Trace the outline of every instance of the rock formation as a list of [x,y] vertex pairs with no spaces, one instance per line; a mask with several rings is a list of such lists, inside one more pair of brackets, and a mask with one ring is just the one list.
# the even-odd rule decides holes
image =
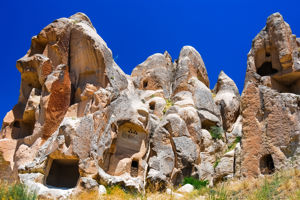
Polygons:
[[103,185],[119,184],[124,187],[141,191],[147,188],[164,190],[168,184],[179,185],[185,177],[192,176],[199,179],[208,180],[211,185],[226,178],[237,176],[254,176],[271,173],[275,170],[288,166],[299,166],[299,123],[300,79],[299,40],[292,34],[289,26],[277,12],[267,19],[267,26],[255,37],[248,59],[248,64],[244,90],[241,98],[235,83],[224,72],[220,73],[217,83],[212,91],[209,88],[209,80],[204,63],[200,55],[193,47],[185,46],[181,49],[179,58],[173,62],[168,52],[155,54],[134,68],[130,76],[125,74],[113,60],[112,52],[98,34],[87,16],[82,13],[78,13],[70,17],[58,19],[43,29],[38,35],[33,37],[30,49],[24,57],[17,61],[17,67],[21,74],[20,96],[18,102],[4,118],[0,138],[0,178],[10,181],[19,180],[37,191],[39,196],[50,198],[67,198],[72,193],[96,188],[103,192]]
[[261,31],[254,39],[252,43],[252,47],[248,55],[246,78],[244,89],[241,100],[241,110],[243,131],[241,159],[241,175],[246,176],[257,176],[261,174],[268,174],[273,172],[277,169],[281,169],[287,167],[300,167],[299,155],[300,151],[300,126],[299,122],[300,112],[299,107],[300,95],[300,46],[296,36],[292,34],[290,27],[278,12],[268,17],[266,26]]

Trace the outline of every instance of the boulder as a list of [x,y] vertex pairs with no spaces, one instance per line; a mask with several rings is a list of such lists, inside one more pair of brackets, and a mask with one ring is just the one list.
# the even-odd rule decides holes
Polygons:
[[194,186],[190,184],[186,184],[184,185],[177,190],[177,192],[184,193],[190,193],[194,190]]

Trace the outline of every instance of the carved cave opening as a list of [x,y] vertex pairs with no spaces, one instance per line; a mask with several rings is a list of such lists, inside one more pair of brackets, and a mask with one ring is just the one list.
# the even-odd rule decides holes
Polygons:
[[146,80],[144,80],[143,83],[143,88],[146,89],[148,85],[148,81]]
[[257,69],[257,73],[262,76],[269,76],[274,74],[278,72],[278,70],[272,67],[272,62],[267,61],[265,62]]
[[131,168],[130,173],[132,177],[137,177],[138,175],[138,168],[139,164],[137,160],[133,160],[131,164]]
[[27,136],[31,135],[33,132],[35,121],[30,122],[16,121],[13,124],[11,136],[14,139],[21,139],[26,137]]
[[79,177],[79,175],[78,160],[72,159],[54,159],[51,164],[51,166],[48,174],[45,181],[46,185],[57,187],[70,188],[74,188],[77,184]]
[[150,110],[155,110],[155,102],[150,102],[149,105]]
[[261,174],[270,174],[274,173],[275,169],[274,163],[271,154],[266,154],[268,155],[264,155],[260,160],[260,168]]
[[137,177],[139,172],[139,160],[143,155],[144,150],[146,141],[147,134],[142,128],[135,124],[127,122],[118,127],[117,133],[117,137],[113,141],[106,157],[104,165],[105,171],[109,174],[114,176],[118,176],[124,173],[129,173],[133,177]]

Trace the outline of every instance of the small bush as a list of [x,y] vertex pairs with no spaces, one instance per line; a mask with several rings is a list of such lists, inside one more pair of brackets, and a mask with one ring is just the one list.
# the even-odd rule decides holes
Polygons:
[[215,161],[213,168],[214,166],[214,169],[217,167],[220,161],[220,159],[217,159],[216,162]]
[[233,150],[236,146],[241,140],[241,137],[239,136],[237,136],[235,140],[232,144],[228,146],[228,148],[227,152]]
[[206,187],[208,184],[208,180],[199,180],[192,177],[185,177],[183,181],[183,185],[188,184],[189,184],[193,185],[195,189],[201,189],[202,187]]
[[164,115],[168,109],[175,104],[169,99],[165,99],[166,103],[166,105],[163,111]]
[[27,187],[23,184],[20,184],[16,183],[18,184],[13,184],[9,186],[6,186],[6,184],[1,184],[0,187],[0,199],[3,200],[1,199],[7,200],[5,199],[22,200],[33,200],[37,199],[37,195],[33,192],[29,191]]
[[220,127],[216,126],[212,126],[209,131],[211,135],[214,140],[218,139],[222,139],[222,137],[223,129]]

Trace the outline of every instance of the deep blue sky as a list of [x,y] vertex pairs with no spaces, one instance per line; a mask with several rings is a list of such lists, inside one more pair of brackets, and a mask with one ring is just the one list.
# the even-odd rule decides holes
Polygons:
[[17,102],[19,93],[20,75],[15,66],[16,60],[22,57],[30,47],[31,37],[39,33],[41,29],[57,18],[68,17],[79,11],[87,14],[100,35],[106,42],[113,53],[117,63],[129,75],[133,68],[154,53],[163,53],[166,49],[174,59],[178,58],[180,50],[184,45],[191,45],[201,54],[206,66],[212,89],[216,81],[220,70],[224,70],[237,84],[240,92],[242,92],[246,67],[247,54],[251,47],[251,41],[264,26],[268,16],[275,12],[280,12],[291,27],[294,34],[300,36],[300,0],[289,1],[241,0],[229,1],[221,0],[217,1],[209,0],[202,1],[198,0],[128,0],[78,1],[74,0],[70,1],[41,0],[35,1],[24,0],[20,1],[1,0],[0,5],[1,30],[0,34],[1,42],[0,54],[1,58],[1,67],[0,80],[1,94],[0,121],[5,115]]

